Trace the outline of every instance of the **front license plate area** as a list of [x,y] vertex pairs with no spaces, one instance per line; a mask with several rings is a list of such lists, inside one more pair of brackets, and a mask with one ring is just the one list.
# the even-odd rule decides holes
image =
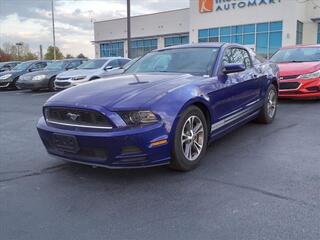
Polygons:
[[71,153],[77,153],[79,150],[79,146],[77,140],[75,136],[65,135],[57,134],[53,134],[53,143],[56,148],[61,151]]

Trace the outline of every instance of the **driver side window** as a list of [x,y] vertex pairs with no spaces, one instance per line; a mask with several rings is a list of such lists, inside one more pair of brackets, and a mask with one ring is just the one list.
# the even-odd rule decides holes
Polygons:
[[114,68],[118,68],[119,67],[119,63],[118,60],[111,60],[113,61],[109,62],[108,66],[111,66],[114,70]]
[[244,64],[246,68],[247,69],[252,67],[251,59],[250,58],[249,54],[246,50],[239,48],[229,48],[225,50],[222,61],[223,64],[233,64],[231,63],[238,64]]

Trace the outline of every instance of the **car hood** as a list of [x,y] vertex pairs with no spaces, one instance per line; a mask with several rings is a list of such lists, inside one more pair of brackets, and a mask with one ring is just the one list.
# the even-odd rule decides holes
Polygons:
[[320,62],[301,62],[297,63],[278,63],[278,64],[280,71],[280,76],[283,76],[298,75],[310,73],[316,71],[320,69]]
[[59,74],[58,77],[71,78],[71,77],[84,76],[91,76],[96,74],[100,74],[103,70],[99,69],[75,69],[73,70],[65,71]]
[[64,106],[95,106],[104,107],[110,110],[125,109],[140,109],[147,105],[149,102],[167,94],[170,90],[178,88],[195,81],[196,78],[203,78],[201,77],[195,77],[189,74],[167,74],[145,73],[143,74],[127,74],[94,81],[75,87],[65,90],[55,95],[49,99],[47,103],[49,105]]
[[23,73],[25,71],[4,71],[6,72],[1,72],[0,75],[1,76],[8,74],[12,74],[13,76],[17,76]]
[[35,76],[42,75],[46,75],[48,79],[49,77],[50,79],[50,77],[55,75],[62,71],[63,70],[40,70],[42,71],[37,71],[29,73],[22,75],[26,78],[31,78]]

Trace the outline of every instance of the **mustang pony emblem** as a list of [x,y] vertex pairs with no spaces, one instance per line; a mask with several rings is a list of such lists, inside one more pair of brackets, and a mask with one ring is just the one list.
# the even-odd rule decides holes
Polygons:
[[81,116],[79,114],[69,113],[67,113],[66,116],[73,121],[75,121]]

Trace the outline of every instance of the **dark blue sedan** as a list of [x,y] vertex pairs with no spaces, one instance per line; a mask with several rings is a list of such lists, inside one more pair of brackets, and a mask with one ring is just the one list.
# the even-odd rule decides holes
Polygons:
[[153,51],[147,54],[126,70],[125,74],[88,83],[59,93],[49,99],[45,104],[43,110],[44,117],[40,119],[37,126],[39,134],[48,152],[69,161],[112,168],[134,168],[169,164],[172,168],[185,171],[195,168],[205,153],[209,142],[254,119],[263,123],[271,123],[275,118],[277,107],[278,83],[278,67],[274,64],[260,61],[251,50],[236,44],[216,44],[181,45]]

